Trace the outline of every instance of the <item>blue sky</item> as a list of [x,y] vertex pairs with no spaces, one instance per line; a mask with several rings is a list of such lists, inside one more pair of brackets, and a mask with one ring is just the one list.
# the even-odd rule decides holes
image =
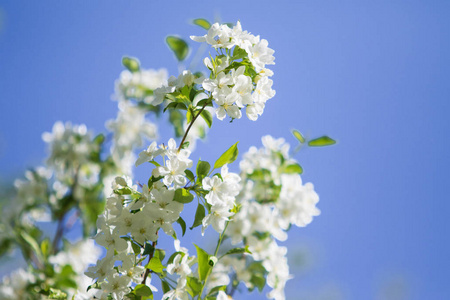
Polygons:
[[[319,204],[322,214],[307,228],[290,230],[288,244],[293,262],[299,253],[309,258],[306,266],[292,268],[295,277],[287,285],[288,300],[302,294],[306,300],[328,290],[344,299],[390,299],[382,296],[384,290],[404,287],[408,299],[446,299],[450,293],[448,215],[450,206],[448,197],[450,158],[448,151],[450,101],[450,22],[448,1],[118,1],[63,2],[59,1],[6,1],[0,4],[0,98],[2,109],[0,121],[0,176],[6,180],[12,176],[19,176],[26,168],[41,164],[45,156],[45,146],[41,138],[42,131],[50,131],[54,122],[60,120],[86,124],[96,132],[104,131],[104,122],[116,115],[116,103],[110,101],[114,81],[122,71],[121,60],[122,55],[137,56],[145,68],[167,68],[170,74],[178,74],[178,66],[164,43],[165,35],[178,34],[183,37],[203,34],[201,29],[188,24],[189,19],[202,17],[212,20],[219,17],[226,22],[241,21],[244,28],[266,39],[275,51],[274,84],[277,94],[268,103],[262,117],[256,123],[243,119],[231,123],[216,121],[206,144],[200,146],[197,155],[212,160],[237,140],[242,154],[252,145],[260,145],[260,137],[266,134],[285,138],[293,145],[290,129],[295,128],[312,137],[327,134],[337,139],[339,145],[322,149],[308,149],[297,156],[305,171],[303,180],[313,182],[321,198]],[[162,141],[170,138],[170,131],[161,124]]]

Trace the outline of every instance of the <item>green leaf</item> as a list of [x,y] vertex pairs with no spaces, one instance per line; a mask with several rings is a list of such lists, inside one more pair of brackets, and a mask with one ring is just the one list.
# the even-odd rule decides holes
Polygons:
[[145,245],[144,251],[143,255],[150,255],[155,249],[152,244],[147,242]]
[[304,143],[305,141],[304,137],[303,136],[299,131],[294,129],[293,131],[292,129],[292,133],[297,140],[301,143]]
[[207,176],[210,170],[210,164],[206,161],[202,161],[200,159],[197,165],[196,172],[199,181],[200,179],[200,181],[206,176]]
[[302,174],[303,172],[303,171],[302,167],[298,164],[293,164],[286,166],[282,168],[282,173],[291,174],[297,174],[295,173]]
[[208,263],[209,261],[209,255],[206,251],[194,244],[197,250],[198,269],[199,277],[200,281],[204,281],[211,267]]
[[183,136],[184,132],[183,123],[184,125],[184,117],[182,113],[180,111],[176,110],[170,110],[169,116],[169,120],[172,125],[174,126],[175,132],[176,137],[180,137]]
[[164,267],[161,262],[161,261],[158,256],[157,258],[156,256],[154,257],[152,257],[149,262],[145,267],[151,270],[156,273],[160,273],[163,271]]
[[223,165],[231,163],[235,161],[237,157],[239,152],[238,151],[237,144],[240,142],[236,142],[235,144],[231,146],[228,150],[223,153],[215,163],[214,165],[214,169],[221,168]]
[[227,255],[234,254],[251,253],[248,248],[248,246],[244,247],[246,248],[240,248],[242,247],[236,248],[231,249],[224,254],[224,256]]
[[202,117],[207,124],[210,129],[212,125],[213,118],[210,112],[206,110],[203,110],[201,114]]
[[181,149],[185,149],[189,147],[190,143],[191,142],[187,141],[183,143],[181,147]]
[[187,285],[191,288],[192,292],[192,296],[194,296],[198,295],[201,291],[202,287],[202,283],[200,282],[198,278],[194,277],[187,276],[189,277],[185,278],[187,279]]
[[183,188],[175,190],[174,198],[173,200],[180,203],[191,203],[194,197],[187,189]]
[[136,286],[134,290],[135,295],[143,297],[145,297],[148,299],[153,299],[153,294],[150,288],[144,284],[140,284]]
[[135,243],[133,242],[131,242],[131,245],[134,253],[137,255],[141,253],[141,247]]
[[105,140],[105,136],[103,134],[99,134],[94,138],[93,142],[97,144],[98,145],[102,144]]
[[169,285],[166,280],[161,280],[162,287],[163,293],[166,293],[171,290],[171,289]]
[[171,264],[177,255],[179,254],[183,256],[185,254],[182,252],[174,252],[169,258],[167,262],[167,265]]
[[178,37],[174,36],[169,36],[166,38],[166,42],[169,47],[174,53],[176,57],[179,61],[183,61],[185,59],[189,52],[189,48],[187,43],[182,39]]
[[190,124],[193,118],[193,113],[192,108],[190,105],[189,107],[186,114],[186,121],[189,125]]
[[331,138],[327,136],[323,136],[309,141],[308,144],[309,146],[314,147],[318,147],[327,146],[331,145],[336,144],[336,141]]
[[209,293],[208,292],[208,296],[214,295],[215,294],[219,292],[220,291],[226,291],[227,286],[225,285],[220,285],[222,286],[217,286],[211,289]]
[[195,177],[193,173],[188,169],[186,169],[185,172],[185,174],[188,180],[193,181],[195,180]]
[[258,288],[259,292],[263,292],[262,291],[266,284],[266,278],[260,274],[253,274],[250,280],[250,281],[254,286]]
[[177,219],[177,223],[180,224],[180,225],[182,229],[182,236],[184,236],[186,231],[186,224],[183,218],[181,216]]
[[43,262],[43,258],[40,246],[39,245],[35,239],[24,231],[23,230],[19,232],[22,238],[28,245],[35,254],[39,261]]
[[234,60],[243,59],[243,58],[248,56],[247,52],[243,49],[237,46],[236,45],[233,51],[233,55],[232,59]]
[[193,224],[190,228],[191,230],[196,227],[202,225],[202,221],[205,216],[205,210],[204,206],[199,203],[197,207],[197,209],[195,215],[195,219]]
[[139,71],[140,67],[140,63],[138,59],[137,58],[129,57],[124,56],[122,59],[122,64],[131,72],[135,72]]
[[201,18],[197,18],[192,21],[192,23],[201,27],[205,29],[206,30],[210,30],[208,29],[212,26],[211,25],[206,19]]
[[163,261],[165,257],[165,252],[166,254],[165,250],[161,249],[156,249],[154,255],[154,257],[159,258],[159,260],[162,262]]
[[41,242],[40,248],[42,253],[44,257],[47,257],[50,253],[50,241],[48,237]]

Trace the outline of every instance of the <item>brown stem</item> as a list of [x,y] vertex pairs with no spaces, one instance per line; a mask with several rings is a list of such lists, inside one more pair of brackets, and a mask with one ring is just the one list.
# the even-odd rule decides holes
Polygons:
[[203,111],[207,105],[209,103],[206,101],[202,108],[200,110],[197,115],[195,115],[188,127],[183,137],[179,147],[178,149],[178,153],[180,151],[184,142],[187,137],[188,133],[195,121],[198,117]]

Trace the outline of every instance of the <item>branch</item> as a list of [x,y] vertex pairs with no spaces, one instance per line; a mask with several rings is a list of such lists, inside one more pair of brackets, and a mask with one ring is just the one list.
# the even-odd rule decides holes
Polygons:
[[178,153],[180,151],[184,142],[187,137],[189,131],[194,123],[198,117],[203,111],[207,105],[208,103],[209,102],[205,102],[205,103],[198,113],[199,114],[195,115],[188,127],[183,137],[179,147],[178,149]]

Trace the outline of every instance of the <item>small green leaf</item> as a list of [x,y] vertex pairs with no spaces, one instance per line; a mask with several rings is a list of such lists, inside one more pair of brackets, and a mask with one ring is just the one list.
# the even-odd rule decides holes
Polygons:
[[209,259],[209,255],[206,251],[194,244],[197,250],[198,268],[199,277],[200,281],[204,281],[211,267],[208,263]]
[[336,144],[336,141],[331,138],[327,136],[323,136],[309,141],[308,144],[309,146],[314,147],[318,147],[327,146],[331,145]]
[[204,206],[199,203],[197,207],[197,209],[195,215],[195,219],[193,224],[190,228],[192,231],[192,229],[201,225],[202,225],[202,221],[205,216],[205,210]]
[[185,254],[182,252],[174,252],[169,258],[167,262],[167,265],[171,264],[171,262],[172,264],[174,260],[177,255],[179,254],[183,256]]
[[154,255],[154,257],[159,258],[160,261],[162,262],[164,260],[166,251],[162,249],[156,249]]
[[99,134],[94,138],[93,142],[97,144],[98,145],[102,144],[105,140],[105,136],[103,134]]
[[212,125],[213,118],[210,112],[206,110],[203,110],[201,114],[202,117],[207,124],[210,129]]
[[41,243],[40,248],[42,253],[44,257],[47,257],[50,253],[50,240],[48,238],[44,239]]
[[159,258],[157,257],[152,257],[149,262],[145,267],[151,270],[156,273],[160,273],[163,271],[164,267],[161,262]]
[[233,55],[232,59],[234,60],[243,59],[243,58],[248,56],[247,52],[243,49],[237,46],[236,45],[233,51]]
[[183,136],[184,132],[184,126],[183,128],[184,122],[184,118],[183,114],[180,111],[176,110],[170,110],[169,116],[169,120],[172,125],[174,126],[175,132],[176,137],[179,137]]
[[174,198],[173,200],[180,203],[191,203],[194,197],[187,189],[183,188],[175,190]]
[[186,121],[189,125],[190,124],[193,118],[193,113],[192,108],[190,105],[189,107],[186,114]]
[[198,180],[202,180],[205,176],[207,176],[210,170],[210,164],[206,161],[202,161],[200,159],[197,165],[196,172],[198,179]]
[[205,29],[206,30],[210,30],[208,29],[212,26],[211,25],[207,20],[202,18],[197,18],[199,19],[194,19],[192,22],[192,23],[201,27]]
[[163,293],[166,293],[171,290],[171,289],[169,285],[166,280],[161,280],[162,287]]
[[209,293],[208,292],[208,296],[216,294],[220,291],[225,291],[227,287],[226,285],[220,285],[222,286],[217,286],[211,289]]
[[195,180],[195,177],[193,173],[188,169],[186,169],[185,172],[185,174],[188,180],[193,181]]
[[252,253],[248,250],[248,246],[244,247],[246,248],[235,248],[231,249],[224,254],[224,255],[237,254],[248,253]]
[[131,242],[131,245],[134,253],[137,255],[141,253],[141,247],[135,243],[133,242]]
[[135,72],[139,71],[140,67],[140,63],[138,59],[136,58],[130,57],[126,57],[126,56],[122,58],[122,64],[131,72]]
[[183,143],[181,147],[181,149],[185,149],[189,147],[190,143],[191,142],[187,141]]
[[20,231],[20,234],[22,238],[28,245],[32,250],[41,263],[43,260],[43,258],[40,246],[39,245],[35,239],[24,231]]
[[153,299],[153,294],[151,290],[147,285],[143,284],[140,284],[136,286],[134,290],[135,295],[143,297],[147,297],[147,299]]
[[221,168],[223,165],[231,163],[236,160],[237,157],[239,152],[238,151],[237,144],[240,142],[236,142],[235,144],[231,146],[228,150],[223,153],[215,163],[214,165],[214,169]]
[[143,255],[148,255],[152,253],[153,253],[153,252],[155,249],[152,244],[147,242],[145,245],[144,251]]
[[297,174],[295,173],[302,174],[303,172],[303,171],[302,167],[298,164],[292,164],[287,166],[282,169],[282,173],[291,174]]
[[250,281],[254,286],[258,288],[259,292],[263,292],[262,291],[266,284],[266,280],[265,277],[260,274],[253,274],[250,280]]
[[292,133],[297,140],[301,143],[304,143],[305,141],[304,137],[303,136],[299,131],[294,129],[293,131],[292,129]]
[[177,223],[180,224],[180,225],[182,229],[182,236],[184,236],[186,231],[186,224],[183,218],[181,216],[177,219]]
[[166,38],[166,42],[169,47],[174,53],[176,57],[179,61],[183,61],[185,59],[189,52],[189,48],[187,43],[182,39],[178,37],[174,36],[169,36]]
[[191,288],[192,292],[192,296],[196,296],[197,295],[201,292],[202,284],[199,280],[199,279],[195,277],[191,277],[189,276],[185,279],[187,279],[187,285]]

